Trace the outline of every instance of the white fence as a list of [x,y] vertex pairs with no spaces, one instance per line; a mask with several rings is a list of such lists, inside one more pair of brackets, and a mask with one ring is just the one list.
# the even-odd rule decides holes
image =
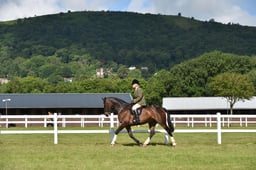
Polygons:
[[[47,125],[53,125],[53,115],[7,115],[4,115],[0,116],[0,127],[3,126],[7,127],[13,125],[17,125],[22,126],[23,124],[26,128],[29,126],[36,125],[40,126],[47,127]],[[94,125],[98,124],[99,128],[104,126],[104,124],[109,126],[110,124],[110,118],[109,118],[104,115],[57,115],[57,122],[59,126],[65,127],[69,125],[80,125],[80,127],[84,127],[87,125],[94,124]],[[118,123],[117,116],[114,116],[114,123],[118,125]]]
[[[113,114],[108,118],[103,115],[57,115],[56,113],[53,115],[10,115],[6,116],[2,115],[0,118],[0,134],[54,134],[54,144],[58,144],[58,134],[77,133],[108,133],[113,136],[115,124],[118,125],[117,116]],[[176,128],[175,133],[217,133],[217,143],[221,145],[221,133],[225,133],[230,132],[234,133],[237,132],[252,132],[256,133],[256,129],[222,129],[221,126],[228,126],[231,124],[238,124],[241,126],[247,126],[252,125],[256,128],[256,115],[221,115],[219,112],[215,115],[171,115],[172,120]],[[96,124],[101,127],[105,125],[109,126],[111,130],[58,130],[58,125],[64,127],[68,124],[80,124],[81,127],[91,124]],[[35,124],[39,125],[42,124],[45,128],[49,122],[54,126],[53,130],[16,130],[6,129],[3,127],[7,127],[12,124],[21,124],[27,127],[30,125]],[[177,128],[179,125],[191,127],[195,127],[195,125],[206,126],[211,126],[216,125],[216,129],[198,129],[194,128],[186,129],[179,129]],[[156,130],[156,132],[165,134],[164,138],[166,143],[168,143],[168,136],[165,131],[166,130],[160,129],[162,130]],[[144,133],[149,131],[147,130],[141,130],[133,132],[140,132]]]
[[[215,115],[171,115],[174,126],[178,126],[180,124],[184,126],[185,125],[188,127],[193,127],[197,125],[208,127],[208,126],[211,127],[215,124],[216,126],[217,122],[217,116]],[[256,115],[221,115],[221,124],[223,127],[225,126],[229,127],[232,124],[239,124],[240,127],[244,127],[243,126],[247,127],[251,125],[256,125]]]
[[[57,120],[58,126],[64,127],[71,126],[77,126],[84,127],[92,125],[98,125],[99,127],[108,126],[111,124],[110,117],[106,117],[105,115],[57,115]],[[0,127],[7,127],[13,125],[22,126],[27,127],[36,125],[39,126],[47,127],[48,124],[53,125],[53,116],[45,115],[2,115],[0,118]],[[217,119],[216,115],[192,115],[186,114],[188,115],[171,115],[172,121],[175,127],[182,126],[193,127],[200,126],[211,127],[217,124]],[[221,115],[221,125],[229,127],[232,124],[237,124],[241,127],[245,126],[246,127],[256,125],[256,115]],[[113,115],[113,121],[115,126],[118,126],[119,122],[118,123],[117,115]]]

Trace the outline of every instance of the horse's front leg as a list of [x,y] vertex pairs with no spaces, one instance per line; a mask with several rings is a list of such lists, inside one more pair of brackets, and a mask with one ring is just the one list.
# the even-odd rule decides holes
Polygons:
[[149,124],[150,134],[148,138],[146,140],[143,145],[144,147],[148,145],[152,137],[154,136],[155,132],[155,124]]
[[131,129],[131,126],[127,126],[129,127],[126,127],[129,137],[133,139],[139,146],[141,145],[140,141],[134,137]]
[[117,138],[117,136],[119,133],[124,127],[123,125],[122,127],[122,123],[116,130],[113,137],[112,136],[111,143],[112,147],[115,143]]

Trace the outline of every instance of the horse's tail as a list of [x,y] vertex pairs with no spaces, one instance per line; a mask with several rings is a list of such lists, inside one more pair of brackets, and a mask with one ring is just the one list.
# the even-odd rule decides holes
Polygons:
[[[174,127],[172,122],[171,121],[170,114],[167,109],[164,108],[160,106],[155,106],[155,105],[153,106],[157,109],[155,110],[158,110],[159,115],[163,121],[164,119],[165,121],[165,123],[167,127],[168,128],[170,133],[172,133],[174,131]],[[162,118],[165,116],[165,119]]]
[[166,110],[168,109],[163,108],[164,112],[165,110],[166,118],[166,124],[169,128],[171,131],[172,132],[174,132],[174,127],[172,121],[171,123],[170,113]]

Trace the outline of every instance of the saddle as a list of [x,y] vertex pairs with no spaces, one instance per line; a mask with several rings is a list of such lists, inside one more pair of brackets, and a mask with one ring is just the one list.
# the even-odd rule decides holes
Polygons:
[[131,113],[133,114],[134,118],[133,122],[137,125],[140,123],[140,119],[139,119],[141,112],[142,114],[142,109],[146,107],[147,106],[143,106],[135,110],[132,110],[131,108]]

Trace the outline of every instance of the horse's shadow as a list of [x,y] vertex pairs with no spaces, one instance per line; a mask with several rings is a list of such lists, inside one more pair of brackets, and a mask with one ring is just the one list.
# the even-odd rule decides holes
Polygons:
[[[170,146],[168,144],[160,143],[150,143],[145,147],[156,146]],[[137,145],[139,144],[133,143],[127,143],[125,144],[120,144],[123,146],[132,147],[136,146],[141,147],[143,147],[143,144]]]

